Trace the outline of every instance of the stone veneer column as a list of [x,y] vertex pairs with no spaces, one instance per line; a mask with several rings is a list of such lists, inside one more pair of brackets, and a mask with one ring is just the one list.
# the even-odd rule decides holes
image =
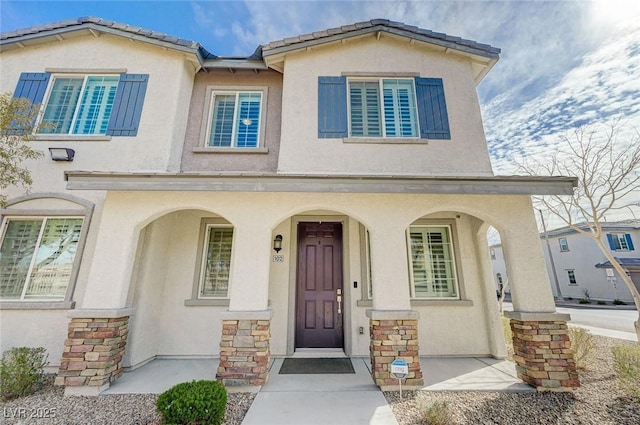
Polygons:
[[270,358],[270,326],[271,310],[262,312],[227,312],[223,313],[222,334],[220,345],[220,361],[215,378],[226,386],[261,386],[265,384],[268,378],[268,369]]
[[[69,323],[68,336],[64,343],[64,349],[58,374],[55,380],[55,385],[65,385],[65,395],[97,395],[105,389],[122,374],[122,360],[124,355],[128,331],[129,315],[132,311],[127,310],[126,315],[118,317],[73,317]],[[86,316],[81,310],[77,312],[72,311],[71,315]],[[108,316],[118,316],[117,311]]]
[[390,374],[390,363],[397,358],[401,358],[408,364],[409,374],[403,381],[403,387],[409,389],[416,389],[424,386],[423,376],[420,364],[418,338],[418,312],[410,310],[391,311],[383,310],[367,310],[367,315],[370,319],[370,354],[372,374],[375,383],[383,390],[389,390],[398,388],[398,380]]
[[567,314],[545,313],[505,312],[505,316],[511,318],[510,325],[513,336],[514,359],[517,364],[516,368],[519,378],[533,386],[539,391],[569,391],[580,386],[576,365],[566,322],[571,319]]

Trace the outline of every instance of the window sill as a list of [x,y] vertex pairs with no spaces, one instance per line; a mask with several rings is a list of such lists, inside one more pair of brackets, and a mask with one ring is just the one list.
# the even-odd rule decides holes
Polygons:
[[372,307],[372,300],[358,300],[357,303],[357,307]]
[[425,306],[436,307],[434,306],[457,307],[469,307],[473,306],[473,300],[447,299],[412,299],[410,303],[412,307],[414,306],[418,307]]
[[211,147],[198,147],[193,149],[193,153],[203,153],[226,154],[235,154],[239,153],[244,154],[267,154],[269,149],[265,147],[251,148],[239,148]]
[[75,307],[75,301],[0,301],[0,310],[69,310]]
[[229,299],[188,299],[183,302],[185,306],[191,306],[195,307],[202,306],[214,306],[229,307]]
[[427,139],[413,138],[379,138],[357,137],[351,137],[347,138],[342,138],[343,143],[350,143],[373,144],[415,144],[424,145],[428,144]]
[[46,134],[38,134],[34,136],[34,141],[50,141],[54,142],[58,141],[71,142],[87,142],[110,141],[112,138],[112,136],[102,135],[74,135]]

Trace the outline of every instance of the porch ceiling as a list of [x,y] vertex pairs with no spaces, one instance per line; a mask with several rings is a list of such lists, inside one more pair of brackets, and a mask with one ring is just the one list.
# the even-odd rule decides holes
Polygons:
[[577,184],[577,178],[560,176],[546,177],[512,176],[474,176],[470,177],[400,176],[344,175],[299,175],[266,173],[262,174],[232,173],[205,174],[199,173],[128,173],[65,171],[65,178],[68,190],[171,191],[220,191],[243,192],[321,192],[344,193],[412,193],[435,194],[561,195],[570,195]]

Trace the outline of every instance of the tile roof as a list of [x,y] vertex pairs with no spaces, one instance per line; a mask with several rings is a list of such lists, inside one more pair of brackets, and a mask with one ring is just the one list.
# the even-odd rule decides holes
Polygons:
[[260,46],[263,53],[307,42],[322,41],[327,38],[345,36],[358,31],[368,32],[378,30],[385,30],[398,31],[403,34],[423,41],[430,42],[464,50],[472,50],[479,54],[497,58],[501,51],[499,48],[458,37],[452,36],[442,33],[435,32],[406,24],[385,19],[374,19],[371,20],[310,33],[271,42]]
[[211,58],[216,57],[205,49],[197,42],[177,37],[131,25],[121,23],[96,17],[89,16],[66,20],[57,22],[34,26],[27,28],[4,32],[0,33],[0,43],[4,44],[33,36],[41,35],[48,32],[65,31],[69,31],[85,27],[94,27],[97,29],[107,29],[125,32],[130,34],[144,37],[154,41],[169,43],[179,47],[190,49],[199,52],[205,58]]

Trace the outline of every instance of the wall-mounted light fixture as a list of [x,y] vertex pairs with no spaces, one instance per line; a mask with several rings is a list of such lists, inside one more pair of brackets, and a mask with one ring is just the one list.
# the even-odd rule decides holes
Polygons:
[[75,153],[74,149],[68,148],[49,148],[50,155],[52,160],[57,161],[73,161]]
[[278,253],[282,248],[282,246],[283,236],[279,234],[274,238],[273,244],[273,248],[276,253]]

